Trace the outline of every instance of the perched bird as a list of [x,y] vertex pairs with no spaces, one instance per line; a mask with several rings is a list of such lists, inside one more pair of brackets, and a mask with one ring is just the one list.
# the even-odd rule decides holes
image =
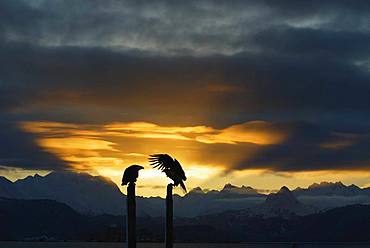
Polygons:
[[163,172],[171,179],[172,179],[174,183],[174,187],[180,185],[182,189],[186,192],[186,188],[184,182],[187,179],[181,165],[178,161],[167,154],[152,154],[154,155],[150,155],[149,161],[153,168],[157,168]]
[[138,177],[139,170],[144,169],[144,167],[139,165],[132,165],[128,167],[127,167],[124,172],[122,180],[122,184],[120,185],[126,185],[130,183],[135,183]]

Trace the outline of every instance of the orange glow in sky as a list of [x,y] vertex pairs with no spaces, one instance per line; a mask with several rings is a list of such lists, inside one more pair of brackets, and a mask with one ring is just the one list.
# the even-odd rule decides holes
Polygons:
[[[284,185],[293,188],[300,186],[307,186],[316,181],[332,180],[365,185],[370,177],[370,172],[325,171],[277,173],[267,169],[252,168],[243,170],[231,170],[234,164],[239,162],[241,158],[246,156],[245,151],[239,151],[238,147],[243,144],[247,144],[260,146],[281,143],[287,135],[281,131],[269,128],[269,122],[254,121],[218,129],[207,126],[162,126],[151,123],[143,122],[113,123],[102,125],[76,124],[53,122],[24,122],[19,125],[23,130],[36,134],[38,144],[46,150],[56,155],[70,165],[70,169],[77,171],[83,171],[108,177],[119,185],[123,171],[128,166],[132,164],[142,164],[146,169],[140,172],[138,194],[146,196],[163,196],[165,186],[169,181],[163,173],[150,167],[147,160],[149,154],[158,153],[167,153],[178,159],[183,166],[188,178],[187,185],[188,189],[200,186],[206,189],[221,189],[225,183],[232,183],[238,185],[250,185],[259,189],[276,189]],[[214,149],[219,146],[223,146],[218,150]],[[182,194],[181,189],[176,192]]]

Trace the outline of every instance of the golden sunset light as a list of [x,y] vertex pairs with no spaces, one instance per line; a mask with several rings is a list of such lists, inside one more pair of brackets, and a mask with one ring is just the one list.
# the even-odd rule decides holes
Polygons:
[[[33,122],[21,122],[20,126],[24,131],[33,133],[37,135],[37,143],[44,149],[52,153],[69,164],[71,170],[86,172],[111,178],[119,186],[123,168],[131,164],[142,164],[145,168],[140,179],[142,187],[137,191],[142,195],[146,196],[155,195],[163,196],[163,190],[167,182],[157,170],[151,168],[148,163],[148,155],[165,151],[170,154],[175,154],[184,166],[189,178],[188,184],[191,189],[200,186],[207,189],[221,189],[226,182],[230,182],[236,185],[251,185],[261,189],[276,190],[283,184],[293,188],[307,186],[314,180],[322,181],[324,180],[356,182],[363,185],[370,176],[369,172],[361,171],[331,171],[285,172],[277,173],[270,169],[260,169],[251,167],[230,172],[249,151],[252,157],[257,146],[273,145],[281,143],[290,135],[286,128],[277,129],[275,124],[262,121],[254,121],[219,129],[208,126],[164,126],[147,122],[133,122],[96,125],[54,122],[35,121]],[[340,135],[334,143],[320,144],[327,149],[341,148],[341,143],[353,140],[352,136]],[[208,158],[203,158],[202,154],[213,154]],[[223,144],[222,148],[214,147],[218,144]],[[247,144],[247,148],[241,148],[243,143]],[[222,153],[222,158],[213,153]],[[235,151],[227,153],[230,149]]]

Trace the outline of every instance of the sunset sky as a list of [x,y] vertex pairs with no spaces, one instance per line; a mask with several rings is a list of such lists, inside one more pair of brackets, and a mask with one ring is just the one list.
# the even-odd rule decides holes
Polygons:
[[37,173],[43,175],[51,171],[69,170],[105,176],[119,184],[124,168],[132,164],[141,164],[146,168],[141,172],[137,190],[139,195],[152,196],[165,194],[164,187],[168,182],[164,174],[150,168],[147,155],[155,153],[168,153],[180,161],[188,177],[187,185],[189,189],[199,186],[206,189],[220,189],[225,184],[248,185],[261,190],[273,190],[285,185],[291,188],[308,186],[314,182],[327,181],[338,181],[363,187],[370,186],[370,1],[294,1],[252,1],[191,1],[45,0],[0,0],[0,175],[13,180]]

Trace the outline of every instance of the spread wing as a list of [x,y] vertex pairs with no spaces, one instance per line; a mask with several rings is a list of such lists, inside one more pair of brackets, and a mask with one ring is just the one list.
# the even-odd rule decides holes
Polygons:
[[186,178],[184,170],[183,170],[181,165],[175,158],[173,168],[176,173],[181,179],[182,180],[186,181],[187,178]]
[[163,171],[166,169],[172,169],[174,162],[174,160],[169,155],[165,154],[152,154],[154,155],[150,155],[149,161],[153,168],[157,168],[158,166],[158,169]]
[[168,177],[174,181],[174,185],[176,186],[180,185],[184,191],[185,192],[186,192],[186,188],[184,183],[182,182],[187,179],[181,165],[176,159],[172,159],[172,157],[166,154],[152,154],[154,155],[150,155],[149,161],[153,168],[157,168],[163,172],[165,172],[167,176]]

